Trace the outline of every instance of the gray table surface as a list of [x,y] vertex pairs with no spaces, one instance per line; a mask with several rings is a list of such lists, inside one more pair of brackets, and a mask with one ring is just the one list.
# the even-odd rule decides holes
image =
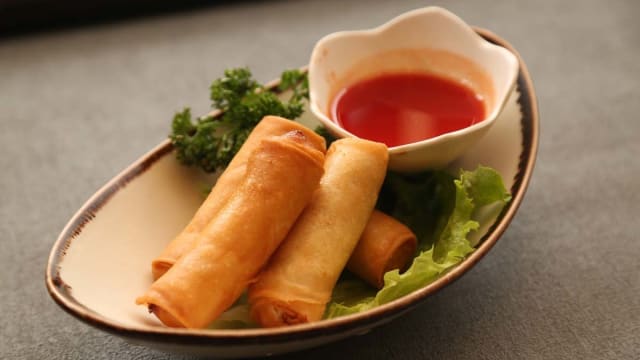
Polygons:
[[[511,42],[521,53],[531,72],[539,98],[541,133],[537,165],[527,196],[508,231],[484,260],[460,280],[428,300],[415,311],[368,334],[315,349],[284,356],[288,358],[463,359],[640,359],[640,159],[640,20],[640,1],[471,1],[433,2],[450,9],[472,24],[488,28]],[[44,269],[50,247],[67,220],[97,188],[165,137],[173,111],[190,104],[198,115],[208,108],[208,84],[228,67],[248,65],[261,80],[273,79],[281,70],[306,64],[315,40],[335,30],[373,27],[404,11],[428,4],[420,1],[308,1],[243,2],[179,13],[0,40],[0,278],[0,359],[187,359],[139,347],[85,325],[65,313],[49,298],[44,283]]]

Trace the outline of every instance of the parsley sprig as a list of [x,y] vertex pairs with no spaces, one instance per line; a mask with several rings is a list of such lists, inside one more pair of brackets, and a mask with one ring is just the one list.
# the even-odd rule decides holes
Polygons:
[[212,172],[226,167],[245,141],[249,134],[265,115],[275,115],[294,120],[304,112],[304,102],[308,97],[308,82],[306,74],[298,70],[289,70],[282,73],[278,89],[281,91],[292,90],[292,96],[284,102],[273,92],[267,89],[253,78],[249,69],[245,68],[226,69],[223,77],[215,80],[210,87],[210,96],[212,103],[212,108],[221,110],[222,114],[218,116],[207,115],[193,120],[190,108],[186,108],[175,114],[172,124],[172,131],[169,136],[175,149],[178,160],[185,165],[196,166],[207,172]]

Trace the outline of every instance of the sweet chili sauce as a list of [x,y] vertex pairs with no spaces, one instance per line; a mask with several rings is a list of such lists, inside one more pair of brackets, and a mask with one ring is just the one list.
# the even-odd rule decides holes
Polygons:
[[390,147],[406,144],[427,139],[467,127],[482,120],[485,115],[484,104],[481,97],[464,85],[445,78],[434,75],[418,73],[386,74],[359,82],[340,91],[334,99],[331,106],[331,117],[346,130],[359,137],[384,143]]

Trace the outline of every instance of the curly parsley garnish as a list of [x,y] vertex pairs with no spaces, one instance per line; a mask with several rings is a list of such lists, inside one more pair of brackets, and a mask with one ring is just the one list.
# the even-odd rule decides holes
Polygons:
[[196,166],[207,172],[212,172],[226,167],[245,141],[249,134],[264,116],[269,115],[279,116],[293,120],[304,112],[304,100],[308,98],[308,81],[306,75],[298,70],[289,70],[282,73],[279,91],[291,90],[293,95],[286,101],[281,101],[274,92],[268,90],[254,79],[249,69],[245,68],[225,70],[223,77],[214,81],[209,89],[213,108],[221,110],[223,114],[215,117],[208,115],[193,120],[190,109],[186,108],[175,114],[172,124],[172,131],[169,136],[176,151],[178,160],[185,165]]

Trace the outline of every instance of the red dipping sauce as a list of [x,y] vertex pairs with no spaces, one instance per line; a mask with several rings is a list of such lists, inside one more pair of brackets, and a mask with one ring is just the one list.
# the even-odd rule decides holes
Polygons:
[[465,86],[448,79],[428,74],[388,74],[364,80],[342,90],[333,100],[331,107],[331,117],[343,128],[358,137],[384,143],[389,147],[398,146],[431,138],[467,127],[482,120],[485,116],[484,104],[481,97]]

